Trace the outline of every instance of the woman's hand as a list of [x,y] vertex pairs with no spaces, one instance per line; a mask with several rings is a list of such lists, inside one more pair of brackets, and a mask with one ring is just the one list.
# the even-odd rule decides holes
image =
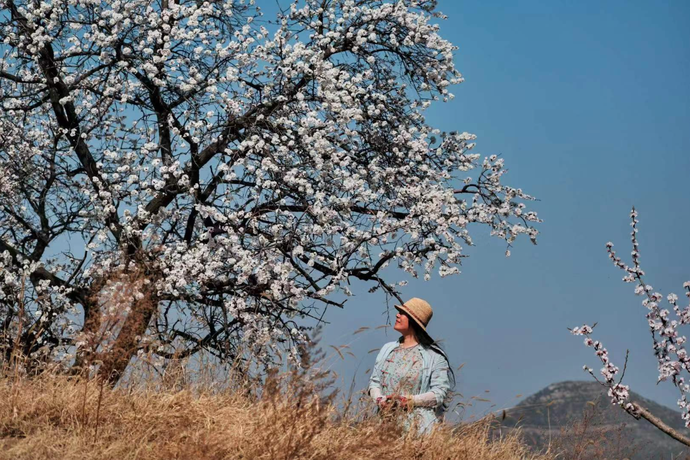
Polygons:
[[413,399],[411,395],[394,395],[394,402],[395,406],[407,411],[412,409],[414,404]]
[[385,395],[384,396],[378,397],[376,401],[377,404],[380,409],[385,411],[389,410],[393,407],[394,401],[391,396]]
[[377,398],[377,405],[383,410],[399,409],[408,410],[413,407],[413,403],[412,396],[408,395],[403,395],[394,394],[390,395],[384,396]]

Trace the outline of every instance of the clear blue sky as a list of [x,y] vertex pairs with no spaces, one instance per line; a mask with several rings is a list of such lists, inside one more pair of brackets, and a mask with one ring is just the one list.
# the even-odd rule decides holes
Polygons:
[[[690,280],[690,194],[688,176],[690,169],[690,35],[686,29],[690,18],[690,3],[683,1],[544,1],[498,2],[440,0],[438,8],[450,17],[442,23],[442,35],[458,46],[456,62],[467,81],[453,88],[456,99],[433,108],[428,121],[440,129],[466,131],[478,134],[477,153],[503,155],[510,170],[504,180],[541,199],[531,205],[544,219],[536,247],[522,240],[506,260],[502,241],[478,236],[458,276],[411,283],[403,289],[403,297],[421,296],[432,304],[435,314],[428,328],[433,337],[442,339],[455,367],[467,363],[458,374],[458,388],[467,402],[472,395],[488,398],[499,407],[510,407],[525,396],[559,380],[591,378],[581,370],[583,364],[601,368],[593,353],[565,328],[598,321],[595,332],[621,368],[627,348],[631,354],[625,381],[635,391],[675,408],[677,390],[669,383],[656,384],[656,365],[641,301],[607,258],[605,243],[610,240],[629,261],[629,210],[633,204],[639,209],[641,261],[649,283],[664,294],[681,293],[683,281]],[[343,361],[331,350],[330,361],[347,386],[356,371],[358,390],[364,390],[376,353],[366,353],[399,335],[379,329],[351,335],[360,326],[374,327],[386,323],[384,297],[358,286],[345,311],[328,310],[323,345],[350,344],[352,355]],[[490,403],[477,403],[472,411],[479,414],[489,409]]]

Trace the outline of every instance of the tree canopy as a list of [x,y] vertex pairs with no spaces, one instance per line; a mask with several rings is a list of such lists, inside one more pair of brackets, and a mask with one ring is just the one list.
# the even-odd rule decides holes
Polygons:
[[394,296],[397,283],[382,278],[382,269],[391,264],[415,276],[456,274],[475,225],[510,243],[522,233],[535,242],[537,215],[524,207],[530,197],[501,181],[506,170],[502,158],[471,153],[475,135],[457,132],[443,133],[426,123],[425,111],[433,102],[452,99],[449,86],[463,81],[454,63],[454,46],[440,36],[435,1],[325,0],[294,1],[270,21],[252,1],[96,0],[0,0],[0,322],[5,358],[14,345],[37,360],[63,359],[78,368],[99,358],[112,383],[118,380],[133,355],[142,350],[164,357],[190,355],[203,349],[226,361],[235,358],[241,343],[250,345],[261,362],[282,346],[294,354],[304,335],[296,320],[311,317],[317,322],[327,305],[342,306],[338,294],[349,294],[348,281],[357,278]]

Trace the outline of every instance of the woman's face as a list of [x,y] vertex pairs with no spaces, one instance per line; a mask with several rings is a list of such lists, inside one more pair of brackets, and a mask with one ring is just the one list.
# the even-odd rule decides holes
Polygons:
[[412,328],[409,317],[404,313],[398,310],[397,310],[396,316],[396,320],[394,325],[394,329],[402,334],[412,333]]

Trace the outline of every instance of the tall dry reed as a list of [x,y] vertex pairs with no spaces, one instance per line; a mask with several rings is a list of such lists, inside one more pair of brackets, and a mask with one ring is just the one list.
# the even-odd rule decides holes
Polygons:
[[334,403],[333,392],[327,394],[302,372],[270,373],[259,388],[247,391],[237,384],[220,387],[196,382],[125,385],[113,389],[99,380],[65,376],[47,372],[33,379],[6,373],[0,382],[0,459],[321,459],[466,459],[471,460],[546,459],[530,453],[516,432],[491,441],[489,419],[465,425],[444,426],[425,437],[403,432],[393,417],[389,420],[376,415],[365,398],[351,404],[347,415]]

